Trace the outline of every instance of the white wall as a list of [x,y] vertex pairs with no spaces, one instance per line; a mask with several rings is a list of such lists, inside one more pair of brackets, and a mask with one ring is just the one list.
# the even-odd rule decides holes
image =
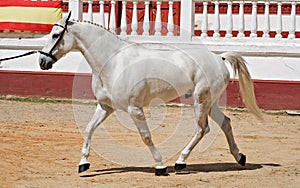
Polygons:
[[[253,79],[270,80],[285,80],[300,81],[300,59],[296,57],[274,57],[252,56],[244,56],[248,63],[248,66]],[[79,52],[71,52],[57,62],[49,72],[66,72],[87,73],[91,73],[91,70],[84,58]],[[0,70],[10,70],[33,71],[42,71],[39,67],[37,60],[38,56],[37,54],[31,56],[25,57],[19,59],[3,62],[0,65]],[[0,50],[0,57],[6,57],[21,54],[28,51],[14,50]]]
[[[89,67],[84,58],[81,54],[80,52],[71,52],[61,59],[55,64],[51,70],[46,70],[49,72],[69,72],[86,73],[90,73],[91,71],[90,67]],[[42,70],[41,70],[38,63],[38,54],[34,54],[29,56],[7,61],[2,62],[0,65],[0,70],[11,70],[32,71],[40,71],[47,72]],[[19,50],[0,50],[0,57],[8,57],[17,55],[28,52],[29,51]]]
[[[222,39],[218,40],[213,39],[209,40],[205,40],[198,39],[192,43],[202,43],[207,44],[209,49],[216,52],[233,51],[242,52],[248,63],[251,74],[254,79],[273,80],[291,80],[300,81],[300,39],[275,41],[274,39],[265,40],[257,39],[249,39],[232,41],[231,39],[227,40]],[[0,58],[18,55],[32,50],[41,49],[45,42],[45,38],[35,39],[30,40],[8,39],[0,38]],[[91,73],[91,71],[83,56],[78,52],[71,52],[54,65],[53,69],[48,71],[63,72]],[[30,56],[1,63],[0,66],[0,70],[10,70],[33,71],[41,71],[38,64],[37,59],[38,55],[36,54]],[[288,30],[289,25],[288,16],[284,16],[285,21],[283,23],[283,30]],[[221,16],[221,29],[225,28],[224,23],[226,23],[226,16]],[[245,30],[249,30],[250,19],[247,15],[245,18],[246,22]],[[261,30],[263,18],[259,14],[258,22],[259,21],[258,30]],[[196,22],[200,28],[201,15],[196,15]],[[94,14],[94,22],[99,23],[99,14]],[[275,22],[272,14],[271,21],[271,30],[273,30]],[[105,18],[106,22],[108,26],[108,14],[106,14]],[[237,22],[237,15],[234,15],[234,22]],[[297,30],[300,31],[300,24],[297,25]],[[84,19],[87,19],[87,14],[84,14]],[[297,21],[297,23],[300,23],[299,17]],[[235,31],[238,28],[234,28]]]

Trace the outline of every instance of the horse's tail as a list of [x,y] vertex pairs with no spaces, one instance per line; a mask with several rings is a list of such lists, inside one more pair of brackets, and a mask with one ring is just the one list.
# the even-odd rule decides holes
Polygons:
[[259,119],[263,119],[262,113],[257,104],[254,92],[254,89],[250,74],[246,66],[246,62],[244,58],[240,55],[237,53],[231,52],[228,52],[221,54],[222,59],[229,62],[233,68],[234,76],[238,73],[239,81],[240,92],[241,92],[243,99],[243,101],[250,112]]

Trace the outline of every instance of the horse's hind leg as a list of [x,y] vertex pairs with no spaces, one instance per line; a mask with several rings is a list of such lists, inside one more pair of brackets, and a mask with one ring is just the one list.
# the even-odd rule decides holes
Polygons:
[[207,88],[200,91],[202,92],[198,94],[198,93],[194,94],[194,104],[195,116],[198,123],[198,126],[197,126],[193,137],[186,147],[183,149],[180,155],[175,164],[174,171],[179,172],[185,168],[186,166],[186,160],[193,149],[199,142],[209,128],[208,125],[208,114],[210,109],[211,101],[209,88]]
[[87,159],[89,155],[90,150],[90,146],[91,138],[95,130],[113,111],[110,107],[104,105],[98,104],[95,112],[92,118],[86,128],[84,137],[84,141],[82,149],[82,157],[80,162],[79,165],[78,173],[80,173],[89,169],[90,164]]
[[143,109],[138,107],[134,107],[130,106],[129,108],[128,106],[128,112],[132,118],[140,134],[143,141],[148,147],[149,148],[156,163],[156,166],[155,175],[159,176],[163,175],[167,175],[167,167],[163,165],[162,158],[162,156],[154,145],[152,141],[151,134],[149,130],[148,126],[146,122],[146,119],[144,115]]
[[220,126],[226,137],[227,141],[229,145],[230,151],[231,153],[239,164],[243,166],[245,166],[246,161],[246,157],[244,154],[240,153],[234,138],[230,121],[230,117],[229,119],[219,108],[217,103],[215,103],[212,108],[210,113],[210,117]]

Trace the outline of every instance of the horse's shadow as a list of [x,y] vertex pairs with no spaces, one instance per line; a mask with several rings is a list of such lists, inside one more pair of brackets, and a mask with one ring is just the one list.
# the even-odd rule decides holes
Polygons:
[[[207,164],[188,164],[186,171],[188,173],[184,173],[182,174],[192,173],[194,174],[202,172],[222,172],[235,171],[252,170],[256,170],[264,167],[265,166],[271,166],[275,167],[282,166],[279,164],[269,163],[261,164],[249,163],[245,165],[247,166],[241,166],[235,163],[211,163]],[[121,167],[117,168],[112,168],[96,170],[88,172],[88,174],[82,175],[79,177],[92,177],[106,175],[113,174],[117,174],[131,172],[133,172],[154,173],[154,168],[148,167]],[[168,166],[168,169],[169,173],[175,173],[173,166]]]

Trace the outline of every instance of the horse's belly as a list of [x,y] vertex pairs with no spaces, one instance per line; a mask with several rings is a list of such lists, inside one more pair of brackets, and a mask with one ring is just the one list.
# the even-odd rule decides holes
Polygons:
[[150,103],[155,99],[159,99],[156,101],[166,102],[170,101],[178,97],[187,93],[190,93],[193,89],[193,83],[189,80],[181,80],[181,82],[173,82],[173,83],[166,80],[154,79],[148,79],[147,82],[147,89],[144,101],[144,105],[148,105]]

